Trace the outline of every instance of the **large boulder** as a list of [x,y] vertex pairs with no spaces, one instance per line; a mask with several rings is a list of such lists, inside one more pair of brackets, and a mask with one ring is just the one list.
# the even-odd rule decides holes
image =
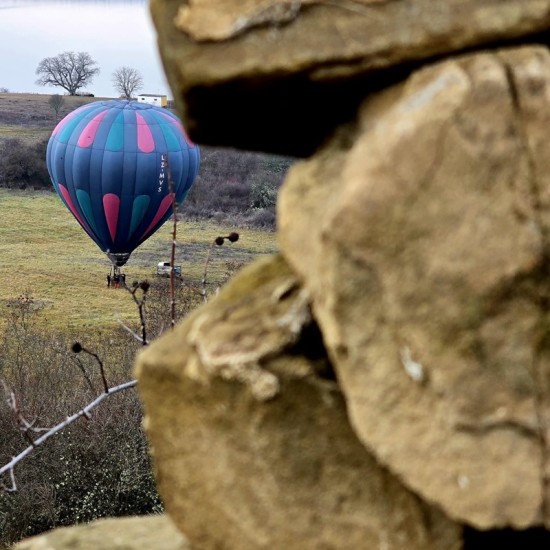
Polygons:
[[45,534],[27,539],[14,546],[12,550],[180,550],[192,550],[188,542],[165,515],[147,516],[97,520],[88,524],[70,527],[59,528]]
[[549,525],[550,317],[549,239],[550,223],[550,54],[545,47],[531,47],[464,56],[421,69],[405,82],[364,102],[355,124],[338,132],[330,143],[312,159],[292,167],[279,200],[280,243],[283,253],[311,295],[313,310],[344,393],[354,430],[368,449],[409,487],[427,501],[440,506],[450,517],[482,529]]
[[547,31],[550,26],[550,0],[383,0],[295,1],[277,0],[151,0],[150,5],[167,76],[186,121],[186,127],[196,142],[283,153],[298,156],[311,153],[340,122],[354,116],[357,105],[369,92],[402,75],[415,64],[466,49],[505,42]]
[[349,425],[345,404],[310,312],[305,292],[280,256],[258,261],[238,274],[215,299],[191,315],[173,331],[160,338],[139,356],[137,369],[140,391],[146,410],[146,428],[152,444],[158,487],[168,513],[197,549],[357,549],[388,548],[408,550],[461,549],[462,528],[449,521],[439,510],[422,502],[384,469],[359,441]]

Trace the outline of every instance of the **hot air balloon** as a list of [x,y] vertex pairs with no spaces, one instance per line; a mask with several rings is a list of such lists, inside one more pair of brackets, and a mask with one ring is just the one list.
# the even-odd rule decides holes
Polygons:
[[55,189],[66,206],[86,232],[107,255],[116,269],[126,263],[132,251],[155,232],[171,215],[174,195],[178,205],[184,200],[197,174],[200,158],[199,148],[188,139],[179,119],[167,110],[151,105],[125,100],[111,100],[89,103],[68,114],[54,129],[47,145],[47,167]]

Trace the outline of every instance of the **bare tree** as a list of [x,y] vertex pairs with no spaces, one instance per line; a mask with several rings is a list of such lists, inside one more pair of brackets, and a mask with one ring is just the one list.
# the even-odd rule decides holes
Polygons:
[[87,52],[64,52],[54,57],[44,58],[39,64],[36,70],[36,74],[40,76],[36,84],[44,86],[50,85],[60,87],[64,89],[72,96],[76,95],[77,91],[93,81],[93,79],[100,71],[96,63]]
[[115,89],[126,99],[130,100],[135,92],[143,87],[143,80],[139,71],[133,68],[125,66],[121,66],[115,70],[112,75],[112,81]]
[[63,96],[62,96],[58,94],[55,94],[50,96],[48,103],[55,113],[56,120],[59,119],[59,113],[62,108],[63,107],[65,102]]

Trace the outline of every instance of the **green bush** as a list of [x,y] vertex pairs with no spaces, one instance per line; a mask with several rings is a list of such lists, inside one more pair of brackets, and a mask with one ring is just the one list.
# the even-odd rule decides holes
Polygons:
[[250,191],[250,207],[254,209],[262,209],[276,206],[278,187],[271,182],[263,180],[257,179],[251,182]]

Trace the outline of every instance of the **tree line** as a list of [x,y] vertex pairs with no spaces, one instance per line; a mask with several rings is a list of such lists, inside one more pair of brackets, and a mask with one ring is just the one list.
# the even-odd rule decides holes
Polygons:
[[[92,83],[94,78],[100,71],[97,62],[86,52],[64,52],[52,57],[48,57],[41,60],[36,70],[38,77],[36,85],[58,87],[63,89],[71,96],[78,95],[79,91]],[[124,98],[130,100],[143,86],[143,78],[138,70],[127,66],[121,66],[112,73],[112,81],[114,89]]]

